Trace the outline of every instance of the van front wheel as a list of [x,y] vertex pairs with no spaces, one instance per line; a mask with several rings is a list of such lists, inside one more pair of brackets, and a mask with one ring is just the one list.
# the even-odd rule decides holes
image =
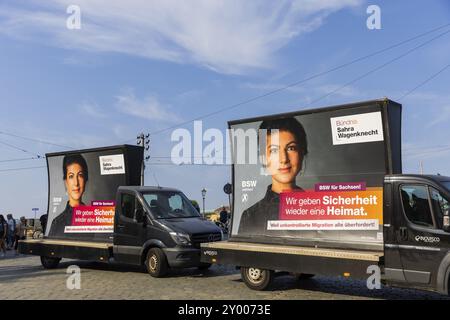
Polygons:
[[61,258],[49,257],[42,256],[40,257],[42,266],[46,269],[54,269],[58,267],[59,263],[61,260]]
[[262,269],[251,267],[241,267],[241,276],[246,285],[251,289],[261,291],[266,290],[271,284],[273,280],[274,276],[274,272],[271,270]]
[[147,256],[145,263],[148,273],[153,277],[162,277],[166,275],[168,270],[168,265],[166,257],[164,253],[161,249],[157,248],[153,248],[148,251]]

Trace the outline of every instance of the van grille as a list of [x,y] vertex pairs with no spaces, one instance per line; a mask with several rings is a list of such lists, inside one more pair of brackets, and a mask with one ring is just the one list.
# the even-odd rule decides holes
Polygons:
[[192,243],[194,247],[199,248],[200,248],[200,244],[203,243],[219,241],[221,240],[221,234],[219,233],[206,233],[204,234],[195,234],[191,236]]

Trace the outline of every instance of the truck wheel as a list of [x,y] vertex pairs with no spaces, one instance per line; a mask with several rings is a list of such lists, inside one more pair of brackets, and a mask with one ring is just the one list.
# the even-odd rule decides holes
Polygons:
[[271,270],[262,269],[251,267],[241,267],[241,276],[246,285],[251,289],[255,290],[262,291],[268,288],[271,284],[274,277],[274,272]]
[[210,268],[212,264],[210,263],[201,263],[198,267],[199,270],[206,270]]
[[161,249],[157,248],[153,248],[148,251],[146,260],[145,264],[147,269],[147,272],[153,277],[162,277],[167,274],[168,268],[167,260],[165,255],[163,251]]
[[49,257],[42,256],[40,257],[42,266],[46,269],[54,269],[58,267],[59,263],[61,260],[61,258]]

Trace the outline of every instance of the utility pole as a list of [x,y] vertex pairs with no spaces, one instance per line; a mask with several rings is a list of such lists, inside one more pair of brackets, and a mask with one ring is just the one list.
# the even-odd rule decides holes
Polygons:
[[149,133],[145,134],[144,133],[140,133],[137,137],[137,145],[140,146],[144,147],[144,161],[142,161],[141,172],[141,186],[144,186],[145,162],[149,160],[150,158],[149,152],[150,144],[150,135]]
[[419,163],[420,167],[420,174],[423,175],[424,174],[423,165],[423,161],[420,161],[420,165]]

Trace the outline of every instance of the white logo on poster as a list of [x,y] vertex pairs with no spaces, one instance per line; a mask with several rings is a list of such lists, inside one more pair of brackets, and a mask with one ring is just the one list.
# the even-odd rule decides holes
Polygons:
[[100,156],[99,158],[100,164],[101,175],[126,174],[125,173],[125,169],[124,158],[123,154],[119,154],[117,155]]
[[248,201],[248,194],[244,193],[243,195],[242,193],[242,201],[243,203]]
[[381,112],[374,112],[333,118],[330,119],[333,139],[333,145],[351,144],[358,143],[363,143],[379,141],[383,141],[384,139],[382,119]]
[[255,180],[250,180],[246,181],[241,181],[242,191],[248,191],[246,192],[253,191],[257,184],[257,181]]

